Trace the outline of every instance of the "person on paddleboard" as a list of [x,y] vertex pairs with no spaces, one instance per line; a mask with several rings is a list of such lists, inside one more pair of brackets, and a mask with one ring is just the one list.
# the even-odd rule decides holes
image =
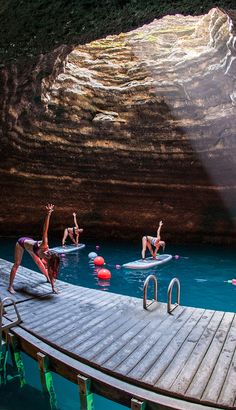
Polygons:
[[79,244],[79,234],[83,232],[83,228],[79,228],[77,221],[76,214],[74,211],[73,215],[74,221],[74,227],[68,227],[64,230],[64,234],[62,240],[62,245],[64,248],[67,237],[69,236],[74,245],[78,246]]
[[159,226],[157,230],[157,234],[156,237],[146,235],[142,237],[142,251],[141,256],[142,254],[142,259],[145,259],[146,249],[148,248],[153,258],[156,259],[156,256],[158,251],[160,247],[162,247],[164,252],[165,246],[165,242],[161,240],[161,235],[160,237],[161,230],[163,223],[161,220],[159,223]]

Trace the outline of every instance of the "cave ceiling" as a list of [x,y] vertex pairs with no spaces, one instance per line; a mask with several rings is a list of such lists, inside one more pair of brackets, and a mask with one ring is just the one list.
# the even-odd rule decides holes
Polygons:
[[[50,44],[38,54],[37,47],[22,42],[22,47],[17,53],[1,51],[4,56],[0,73],[1,133],[2,146],[1,187],[3,198],[0,226],[3,233],[22,233],[22,226],[28,234],[37,232],[44,202],[56,203],[53,230],[59,232],[71,221],[72,212],[76,210],[81,223],[86,227],[88,236],[134,238],[146,233],[154,234],[159,220],[164,219],[165,235],[169,241],[227,242],[231,244],[235,242],[235,202],[236,59],[235,12],[215,7],[202,14],[192,13],[192,15],[172,14],[153,19],[150,14],[131,24],[128,30],[118,30],[126,27],[122,18],[116,24],[106,23],[95,32],[81,34],[80,41],[64,36],[73,40]],[[120,9],[124,9],[130,2],[120,2]]]

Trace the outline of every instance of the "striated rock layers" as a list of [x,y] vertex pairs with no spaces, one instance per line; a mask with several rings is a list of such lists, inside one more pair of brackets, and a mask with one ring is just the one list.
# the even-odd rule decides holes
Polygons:
[[56,231],[72,224],[72,212],[77,210],[79,222],[85,229],[83,238],[108,236],[139,239],[141,234],[154,234],[160,219],[164,220],[163,235],[169,242],[200,241],[235,243],[236,191],[236,57],[235,14],[213,9],[205,16],[168,16],[133,31],[72,48],[60,46],[50,55],[41,56],[33,63],[28,61],[1,71],[2,136],[1,187],[2,194],[0,226],[2,234],[19,234],[40,233],[43,204],[48,201],[56,204],[51,230]]

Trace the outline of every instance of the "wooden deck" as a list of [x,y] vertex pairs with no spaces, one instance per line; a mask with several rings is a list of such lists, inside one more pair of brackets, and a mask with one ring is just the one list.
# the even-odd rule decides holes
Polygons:
[[[236,409],[236,317],[234,313],[224,312],[180,306],[174,310],[172,314],[167,313],[166,304],[159,303],[149,311],[144,311],[141,299],[114,294],[80,287],[58,281],[59,295],[53,295],[43,276],[25,268],[20,268],[15,281],[15,288],[18,292],[14,298],[23,321],[20,328],[69,357],[77,360],[111,376],[156,393],[215,408]],[[0,259],[0,298],[10,295],[6,291],[11,263]],[[12,307],[8,306],[6,317],[11,320],[14,316]]]

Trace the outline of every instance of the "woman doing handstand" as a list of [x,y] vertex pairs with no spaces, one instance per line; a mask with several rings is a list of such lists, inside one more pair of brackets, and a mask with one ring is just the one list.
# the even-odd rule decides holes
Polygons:
[[157,229],[157,235],[156,237],[148,236],[143,236],[142,241],[142,259],[145,259],[146,248],[148,248],[150,252],[154,259],[155,259],[158,251],[160,247],[162,247],[164,251],[165,247],[165,242],[161,240],[160,234],[163,223],[161,220],[159,223],[158,231]]
[[69,227],[64,230],[64,233],[62,241],[62,246],[65,246],[65,242],[67,237],[69,236],[72,242],[76,245],[80,244],[79,243],[79,234],[83,232],[83,229],[81,228],[79,228],[76,217],[76,213],[73,213],[74,221],[74,227]]
[[13,286],[14,279],[17,271],[21,263],[24,251],[25,250],[29,253],[42,273],[43,273],[51,285],[53,293],[58,293],[56,288],[54,286],[58,273],[59,269],[60,261],[58,254],[50,250],[48,244],[48,231],[51,214],[54,209],[54,205],[48,204],[46,208],[47,213],[44,222],[43,230],[42,241],[37,241],[29,237],[23,237],[19,238],[16,244],[15,249],[14,263],[11,270],[8,291],[13,294],[15,293]]

